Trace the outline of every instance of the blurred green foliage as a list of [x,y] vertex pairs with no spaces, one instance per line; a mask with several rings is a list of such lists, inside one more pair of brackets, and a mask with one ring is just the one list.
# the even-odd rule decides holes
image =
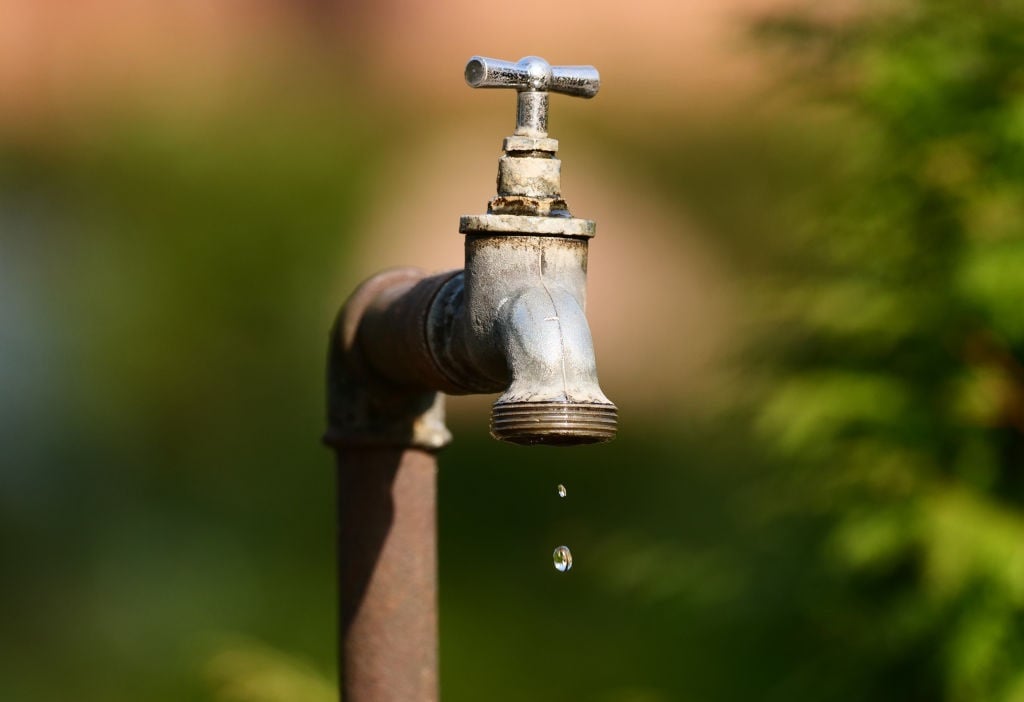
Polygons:
[[922,0],[891,5],[835,24],[787,17],[765,22],[760,29],[796,51],[798,80],[839,112],[845,140],[840,178],[817,194],[810,215],[774,244],[767,272],[757,283],[762,345],[755,355],[749,395],[759,432],[790,467],[798,509],[818,511],[829,519],[820,557],[837,575],[837,586],[813,616],[844,642],[842,654],[861,680],[843,699],[1024,700],[1024,256],[1024,10],[1019,3]]
[[7,700],[199,699],[208,689],[200,673],[222,632],[241,632],[330,665],[333,647],[332,478],[318,438],[322,423],[323,353],[347,246],[376,167],[367,143],[388,120],[369,126],[349,106],[315,92],[279,90],[196,120],[186,113],[157,114],[126,107],[52,129],[43,137],[8,136],[0,160],[0,227],[4,289],[0,357],[5,389],[0,400],[0,441],[4,449],[0,482],[0,528],[6,564],[1,584],[5,623],[0,638],[0,697]]

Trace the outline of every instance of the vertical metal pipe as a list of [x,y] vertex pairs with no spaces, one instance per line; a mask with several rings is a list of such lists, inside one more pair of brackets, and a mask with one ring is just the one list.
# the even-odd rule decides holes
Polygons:
[[438,696],[436,493],[437,462],[434,453],[412,448],[343,446],[337,448],[339,602],[341,699],[345,702],[437,702]]

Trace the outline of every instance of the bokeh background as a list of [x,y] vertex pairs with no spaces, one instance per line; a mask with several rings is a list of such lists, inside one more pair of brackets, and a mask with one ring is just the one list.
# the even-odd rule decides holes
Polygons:
[[[550,127],[562,146],[564,192],[575,213],[600,222],[591,250],[589,306],[604,390],[620,405],[621,438],[607,446],[556,450],[502,446],[486,437],[488,398],[458,398],[449,404],[455,443],[443,453],[440,486],[441,651],[444,700],[1021,702],[1024,689],[1024,7],[1009,0],[905,0],[795,4],[790,0],[487,4],[466,2],[287,0],[0,0],[0,700],[202,700],[238,702],[333,699],[336,679],[332,457],[322,445],[324,349],[333,314],[355,284],[381,267],[411,263],[433,271],[462,265],[457,216],[482,211],[491,195],[500,139],[513,128],[513,97],[465,88],[461,69],[472,54],[598,65],[604,86],[593,102],[554,97]],[[558,543],[573,547],[574,570],[558,575],[548,559]]]

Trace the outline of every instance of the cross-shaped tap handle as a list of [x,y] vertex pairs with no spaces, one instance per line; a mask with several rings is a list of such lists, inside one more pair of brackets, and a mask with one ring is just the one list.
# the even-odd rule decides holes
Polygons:
[[515,63],[489,58],[474,56],[468,62],[465,71],[466,83],[474,88],[515,88],[518,93],[518,102],[516,135],[540,138],[547,136],[548,93],[553,92],[587,98],[595,97],[600,87],[600,79],[597,69],[592,66],[552,66],[540,57],[528,56]]

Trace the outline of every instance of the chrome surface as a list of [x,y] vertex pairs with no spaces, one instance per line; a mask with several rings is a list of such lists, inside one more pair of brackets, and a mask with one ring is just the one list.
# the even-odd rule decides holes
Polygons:
[[588,65],[568,66],[552,66],[541,57],[527,56],[514,63],[502,60],[478,56],[474,56],[469,60],[465,69],[465,80],[472,88],[504,88],[518,90],[516,135],[539,137],[546,136],[548,121],[548,93],[551,92],[592,99],[598,92],[600,87],[600,77],[596,68]]

